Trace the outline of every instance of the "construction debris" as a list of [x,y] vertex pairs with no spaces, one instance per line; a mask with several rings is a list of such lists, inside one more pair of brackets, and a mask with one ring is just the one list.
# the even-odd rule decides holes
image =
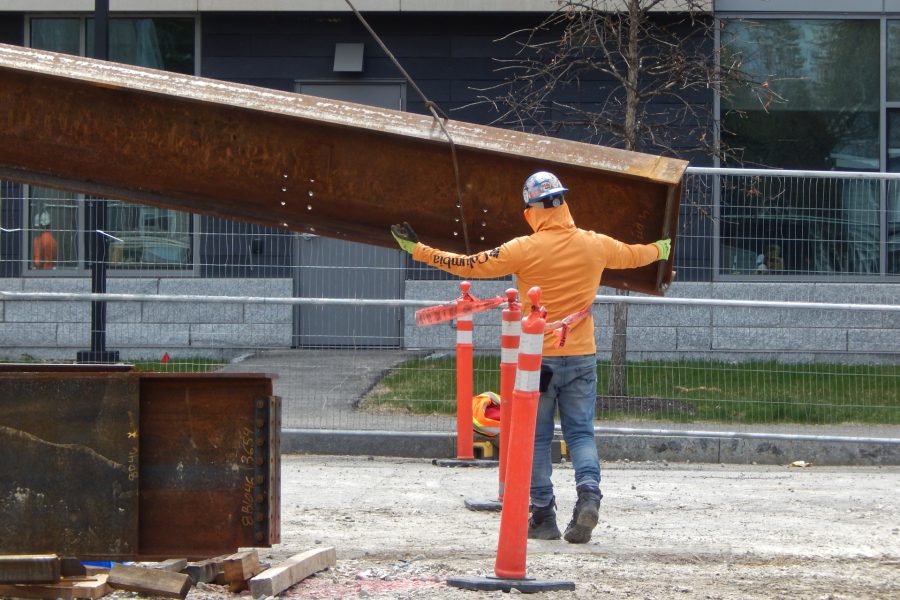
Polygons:
[[273,597],[314,573],[336,565],[336,553],[334,547],[328,547],[294,555],[284,562],[268,569],[250,579],[249,583],[251,595],[255,598]]
[[14,555],[0,556],[0,583],[56,583],[61,577],[59,558],[55,555]]
[[110,587],[154,595],[184,599],[191,586],[191,580],[187,574],[175,573],[159,569],[147,568],[122,564],[114,564],[111,569],[107,581]]
[[226,586],[231,593],[239,593],[249,589],[253,597],[274,596],[314,573],[335,565],[336,557],[334,548],[330,547],[296,555],[274,567],[260,560],[257,548],[194,562],[181,558],[166,559],[158,562],[114,563],[109,567],[83,563],[76,558],[69,557],[62,559],[55,555],[0,555],[0,598],[18,598],[78,600],[96,600],[119,589],[147,595],[184,599],[193,586],[210,584]]

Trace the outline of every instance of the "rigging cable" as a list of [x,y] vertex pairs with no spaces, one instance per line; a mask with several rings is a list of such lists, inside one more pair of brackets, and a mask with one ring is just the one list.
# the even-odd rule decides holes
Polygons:
[[455,143],[445,126],[445,121],[449,120],[445,113],[433,102],[429,100],[372,28],[361,14],[349,0],[344,0],[373,38],[401,73],[409,84],[418,94],[439,125],[448,140],[451,153],[457,196],[457,207],[459,211],[464,241],[467,255],[471,255],[460,177]]

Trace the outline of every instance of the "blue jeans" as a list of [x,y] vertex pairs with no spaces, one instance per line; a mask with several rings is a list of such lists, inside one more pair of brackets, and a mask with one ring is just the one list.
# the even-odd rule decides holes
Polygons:
[[596,355],[592,355],[543,357],[542,363],[554,371],[547,390],[541,394],[537,412],[531,485],[531,501],[534,506],[547,506],[553,499],[551,448],[554,432],[554,413],[559,410],[562,431],[575,472],[576,487],[600,485],[600,468],[594,432],[594,422],[597,384],[596,365]]

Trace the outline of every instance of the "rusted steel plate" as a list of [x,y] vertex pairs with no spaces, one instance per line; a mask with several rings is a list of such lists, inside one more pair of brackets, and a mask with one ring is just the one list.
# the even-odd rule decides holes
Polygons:
[[272,393],[272,380],[268,376],[253,374],[144,374],[140,382],[141,433],[139,553],[141,557],[158,558],[176,556],[197,559],[235,552],[239,547],[267,547],[280,540],[279,501],[280,446],[274,426],[280,427],[280,402]]
[[[529,174],[539,169],[553,170],[570,190],[569,203],[578,225],[634,243],[676,236],[680,185],[687,162],[450,120],[445,125],[457,148],[463,200],[460,211],[448,138],[432,117],[5,45],[0,49],[0,177],[351,240],[392,247],[389,224],[408,220],[426,243],[459,252],[475,251],[493,248],[514,236],[529,233],[521,214],[521,185]],[[603,284],[660,294],[672,277],[671,262],[628,271],[606,271]]]
[[138,480],[137,476],[139,411],[137,378],[127,373],[0,372],[0,554],[49,553],[95,559],[120,559],[134,556],[138,546]]

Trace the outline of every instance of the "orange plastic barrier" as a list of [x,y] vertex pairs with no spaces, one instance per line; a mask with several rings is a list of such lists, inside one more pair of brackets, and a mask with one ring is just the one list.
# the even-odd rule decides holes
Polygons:
[[471,286],[469,281],[464,281],[459,283],[463,294],[455,301],[459,310],[457,318],[456,363],[457,435],[457,460],[474,460],[474,438],[472,425],[473,419],[472,401],[473,393],[473,311],[467,308],[476,300],[468,293]]
[[528,293],[531,304],[530,314],[523,321],[517,361],[518,369],[516,374],[509,434],[510,444],[506,476],[506,486],[502,510],[497,555],[495,565],[495,576],[506,579],[524,579],[527,548],[527,526],[536,415],[540,394],[540,372],[545,322],[540,304],[541,289],[533,286]]
[[509,432],[512,415],[512,411],[521,329],[521,305],[518,300],[518,294],[515,288],[506,289],[507,307],[502,312],[501,336],[500,375],[500,393],[501,401],[499,470],[499,485],[498,498],[502,502],[505,492],[506,469],[509,447]]

